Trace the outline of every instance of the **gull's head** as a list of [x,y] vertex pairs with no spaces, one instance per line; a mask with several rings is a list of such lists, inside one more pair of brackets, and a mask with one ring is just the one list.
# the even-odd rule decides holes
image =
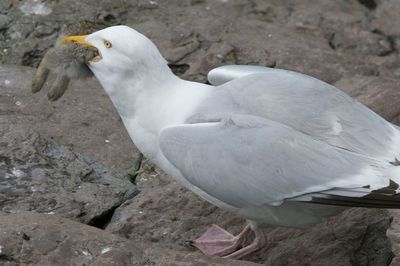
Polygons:
[[159,71],[160,65],[163,69],[167,64],[164,58],[162,57],[157,48],[148,38],[135,30],[127,26],[112,26],[88,35],[68,36],[64,37],[59,44],[65,44],[74,43],[78,45],[97,48],[97,52],[93,58],[88,61],[88,65],[100,81],[109,77],[119,78],[124,77],[131,77],[145,74],[152,71]]

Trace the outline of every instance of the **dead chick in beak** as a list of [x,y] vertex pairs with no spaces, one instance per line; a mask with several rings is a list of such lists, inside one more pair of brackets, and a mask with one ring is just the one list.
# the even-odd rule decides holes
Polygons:
[[102,24],[86,21],[82,21],[71,25],[66,28],[60,36],[60,38],[56,41],[55,46],[47,51],[41,61],[33,78],[31,89],[33,93],[40,91],[43,87],[50,73],[55,74],[56,77],[47,94],[49,100],[54,101],[58,100],[63,95],[67,89],[71,79],[81,79],[89,77],[93,75],[86,63],[98,55],[97,48],[82,46],[73,43],[66,45],[62,45],[58,42],[63,36],[70,35],[78,35],[90,33],[105,26]]

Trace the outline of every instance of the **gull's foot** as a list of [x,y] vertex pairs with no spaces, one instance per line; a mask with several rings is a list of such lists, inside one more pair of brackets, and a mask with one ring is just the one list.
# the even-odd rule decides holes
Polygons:
[[266,245],[266,239],[264,233],[260,230],[255,230],[255,238],[252,243],[234,252],[229,254],[229,255],[224,256],[225,258],[234,259],[240,259],[245,256],[254,252],[262,248]]
[[239,235],[235,236],[220,227],[216,225],[212,225],[201,237],[192,242],[192,245],[199,249],[203,253],[207,255],[214,256],[225,256],[230,254],[234,254],[238,248],[242,247],[249,233],[251,233],[251,229],[248,224]]

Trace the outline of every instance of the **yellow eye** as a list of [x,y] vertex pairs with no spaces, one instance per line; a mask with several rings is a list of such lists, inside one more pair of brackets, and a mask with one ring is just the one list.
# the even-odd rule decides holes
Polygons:
[[111,48],[112,46],[111,42],[110,42],[106,40],[105,39],[104,44],[106,48]]

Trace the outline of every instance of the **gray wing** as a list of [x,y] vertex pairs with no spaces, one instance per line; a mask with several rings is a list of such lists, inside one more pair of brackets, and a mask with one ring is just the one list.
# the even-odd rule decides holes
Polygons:
[[298,131],[334,146],[349,150],[360,154],[392,161],[400,156],[400,136],[398,130],[374,112],[331,85],[306,75],[290,71],[275,69],[271,69],[265,73],[250,74],[243,77],[234,79],[217,87],[213,95],[206,99],[196,112],[201,115],[222,114],[245,114],[257,116],[272,120],[291,127]]
[[213,69],[209,72],[207,77],[210,84],[217,86],[225,83],[234,79],[246,76],[250,74],[261,73],[272,71],[274,69],[268,67],[249,65],[223,65],[225,66],[218,67]]
[[388,186],[390,181],[381,174],[385,166],[373,159],[329,145],[282,124],[256,116],[244,115],[234,115],[219,122],[188,124],[170,127],[163,129],[159,137],[162,152],[169,162],[173,164],[190,183],[210,195],[232,206],[239,208],[251,207],[267,204],[276,205],[287,199],[294,200],[299,197],[305,200],[304,196],[314,193],[334,195],[337,188],[339,195],[353,191],[352,196],[356,195],[358,190],[368,187],[368,191]]

